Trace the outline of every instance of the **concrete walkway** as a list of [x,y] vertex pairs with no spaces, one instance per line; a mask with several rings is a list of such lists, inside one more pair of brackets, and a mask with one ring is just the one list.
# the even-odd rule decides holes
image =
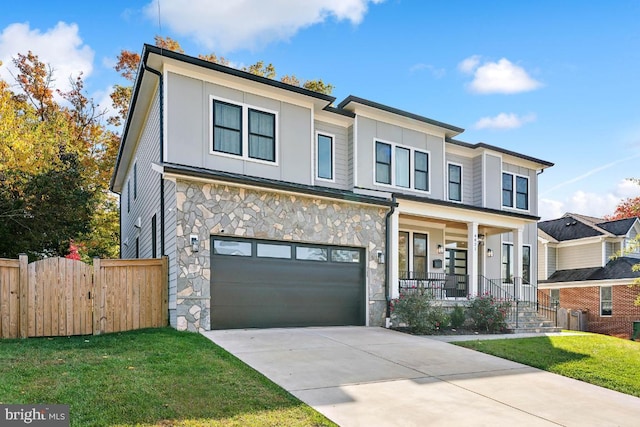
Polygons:
[[325,328],[305,328],[208,331],[203,334],[273,381],[341,426],[551,426],[638,426],[640,421],[640,399],[463,348],[435,339],[413,336],[381,328],[353,327],[329,327]]

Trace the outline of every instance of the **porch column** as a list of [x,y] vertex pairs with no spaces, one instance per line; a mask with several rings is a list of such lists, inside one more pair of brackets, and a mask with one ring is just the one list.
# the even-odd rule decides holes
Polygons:
[[513,230],[513,261],[512,259],[513,266],[514,282],[514,290],[518,298],[522,298],[521,297],[522,288],[517,285],[522,285],[523,269],[522,257],[523,257],[523,228],[518,228]]
[[469,294],[473,295],[477,295],[478,291],[478,275],[479,271],[478,266],[478,222],[472,222],[467,224],[468,232],[468,237],[467,239],[468,243],[467,266],[467,273],[469,277]]
[[388,258],[389,262],[388,269],[389,278],[388,276],[391,298],[394,299],[399,297],[399,276],[398,272],[399,258],[399,241],[398,243],[399,235],[399,213],[397,209],[391,216],[390,221],[390,228],[387,232],[389,233],[389,247],[386,249],[389,255]]

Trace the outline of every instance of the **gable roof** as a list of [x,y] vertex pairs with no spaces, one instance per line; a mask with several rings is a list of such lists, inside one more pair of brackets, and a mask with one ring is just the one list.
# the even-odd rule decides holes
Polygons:
[[567,213],[562,217],[557,219],[539,222],[538,228],[558,241],[566,241],[598,236],[611,237],[621,237],[626,235],[639,218],[631,218],[611,221],[607,221],[602,218],[594,217],[572,213]]
[[619,257],[610,261],[603,267],[584,268],[565,270],[559,270],[555,272],[546,280],[541,280],[540,283],[547,283],[570,282],[581,281],[604,280],[611,280],[633,278],[640,278],[640,271],[633,271],[633,265],[638,264],[640,260],[628,257]]

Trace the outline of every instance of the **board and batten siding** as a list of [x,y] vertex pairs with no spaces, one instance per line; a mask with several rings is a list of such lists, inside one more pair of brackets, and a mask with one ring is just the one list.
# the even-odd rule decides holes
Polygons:
[[462,204],[473,204],[474,198],[474,184],[473,159],[455,154],[447,153],[446,156],[445,167],[447,168],[445,171],[445,179],[444,186],[447,187],[448,183],[448,164],[451,163],[457,164],[462,166]]
[[347,171],[348,169],[347,184],[348,188],[351,189],[354,187],[354,178],[355,174],[354,170],[355,166],[354,159],[354,125],[349,125],[347,132]]
[[317,139],[314,140],[313,152],[314,166],[314,173],[315,185],[337,188],[345,190],[350,189],[349,184],[349,175],[350,167],[349,163],[348,136],[348,130],[344,127],[316,120],[314,124],[316,133],[325,134],[333,136],[334,152],[333,167],[334,179],[335,183],[325,180],[317,179]]
[[498,209],[502,209],[502,161],[500,157],[488,154],[485,154],[485,169],[484,173],[486,181],[484,185],[486,193],[485,198],[485,203],[487,208]]
[[[387,191],[391,190],[395,192],[439,199],[444,199],[442,178],[444,173],[443,166],[443,149],[444,143],[442,138],[426,133],[383,122],[359,115],[357,121],[357,161],[357,186],[376,190]],[[382,185],[375,182],[375,141],[383,142],[428,153],[429,157],[429,192],[394,186]],[[413,182],[413,170],[411,170],[411,182]],[[410,164],[413,168],[413,159]]]
[[558,256],[558,262],[557,269],[560,270],[595,267],[602,267],[602,243],[596,242],[595,243],[573,246],[563,247],[559,249]]
[[[156,214],[156,252],[155,257],[161,257],[160,236],[160,174],[152,170],[151,164],[160,162],[160,119],[159,96],[157,90],[151,104],[145,124],[137,143],[136,156],[128,166],[127,178],[122,197],[123,209],[121,209],[121,258],[136,258],[136,239],[138,239],[139,251],[139,258],[152,258],[152,216]],[[130,203],[128,210],[126,203]],[[137,186],[137,190],[133,187]]]
[[[167,76],[167,131],[168,145],[166,156],[168,162],[282,181],[311,185],[311,160],[315,144],[311,144],[311,109],[276,99],[258,95],[170,72]],[[211,130],[212,122],[212,97],[230,103],[275,113],[276,117],[276,162],[258,161],[244,157],[212,152]]]

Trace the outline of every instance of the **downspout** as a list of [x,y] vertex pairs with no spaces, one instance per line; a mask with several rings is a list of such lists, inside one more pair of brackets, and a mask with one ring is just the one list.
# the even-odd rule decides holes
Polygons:
[[[160,138],[160,164],[163,164],[164,160],[164,84],[162,74],[158,71],[149,67],[145,64],[143,64],[144,69],[158,76],[159,80],[159,106]],[[165,249],[165,183],[162,174],[160,177],[160,207],[161,249],[161,254],[166,256]]]
[[390,209],[385,218],[385,265],[386,263],[385,272],[385,284],[386,306],[386,314],[385,327],[390,327],[391,307],[391,288],[392,284],[390,283],[391,271],[390,261],[391,257],[389,249],[391,236],[390,235],[390,225],[391,217],[394,213],[397,205],[395,194],[392,194],[392,202]]

